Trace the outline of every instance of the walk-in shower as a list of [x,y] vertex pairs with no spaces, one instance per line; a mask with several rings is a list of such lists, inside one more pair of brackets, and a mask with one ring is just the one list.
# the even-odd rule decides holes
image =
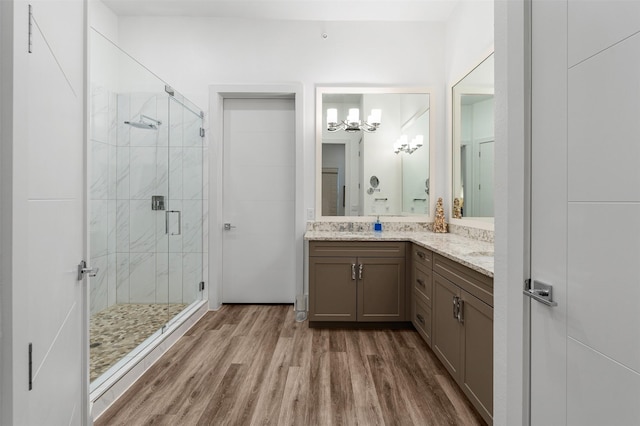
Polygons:
[[200,109],[98,33],[91,31],[91,90],[90,239],[91,265],[100,271],[90,282],[90,378],[92,391],[131,366],[127,364],[176,322],[187,316],[203,298],[203,285],[206,267],[207,249],[204,234],[207,204],[203,183],[206,176],[205,149],[202,136],[203,116]]

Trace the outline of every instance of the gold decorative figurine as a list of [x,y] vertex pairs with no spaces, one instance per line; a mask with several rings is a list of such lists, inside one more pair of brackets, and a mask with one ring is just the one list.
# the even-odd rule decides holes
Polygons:
[[454,200],[453,209],[453,218],[460,219],[462,218],[460,202],[459,198],[455,198]]
[[445,218],[443,206],[443,201],[441,197],[437,199],[435,218],[433,226],[434,233],[447,233],[447,225],[445,221]]

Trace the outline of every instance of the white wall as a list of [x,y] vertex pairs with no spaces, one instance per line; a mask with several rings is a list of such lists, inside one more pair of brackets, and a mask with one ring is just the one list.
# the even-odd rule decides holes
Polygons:
[[[435,87],[434,102],[442,102],[444,95],[444,24],[432,23],[311,22],[275,21],[176,17],[172,18],[121,17],[119,39],[121,47],[180,90],[197,104],[206,106],[208,102],[208,86],[212,84],[259,84],[301,82],[304,86],[304,179],[305,208],[315,208],[315,84],[407,85]],[[439,109],[435,121],[436,129],[444,129],[444,111]],[[436,131],[437,144],[444,145],[444,132]],[[434,193],[443,193],[444,187],[441,180],[434,188]],[[323,31],[329,35],[325,40],[321,36]]]
[[99,0],[89,0],[88,13],[89,26],[99,32],[110,40],[117,44],[118,40],[118,18],[109,8],[105,6],[103,2]]
[[495,223],[494,330],[494,425],[512,425],[523,424],[528,417],[527,409],[524,402],[528,395],[523,393],[524,385],[524,365],[523,328],[525,311],[522,290],[524,276],[527,271],[524,263],[525,255],[525,220],[528,213],[525,207],[525,175],[528,171],[525,161],[525,82],[526,78],[525,0],[502,0],[495,3],[495,82],[495,134],[496,138],[495,157]]

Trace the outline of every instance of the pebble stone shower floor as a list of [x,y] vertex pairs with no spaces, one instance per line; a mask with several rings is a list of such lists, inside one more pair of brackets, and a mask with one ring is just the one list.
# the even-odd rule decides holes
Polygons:
[[164,325],[187,306],[186,304],[168,304],[121,304],[112,306],[92,316],[90,323],[90,381],[92,382]]

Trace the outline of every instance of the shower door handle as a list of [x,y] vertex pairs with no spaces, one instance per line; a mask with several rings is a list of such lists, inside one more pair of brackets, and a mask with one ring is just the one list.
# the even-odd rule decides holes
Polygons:
[[[167,210],[165,214],[165,234],[169,234],[173,236],[177,235],[181,235],[181,211],[173,210]],[[174,232],[169,233],[169,215],[172,213],[177,213],[178,215],[178,232],[176,233],[172,233]]]

